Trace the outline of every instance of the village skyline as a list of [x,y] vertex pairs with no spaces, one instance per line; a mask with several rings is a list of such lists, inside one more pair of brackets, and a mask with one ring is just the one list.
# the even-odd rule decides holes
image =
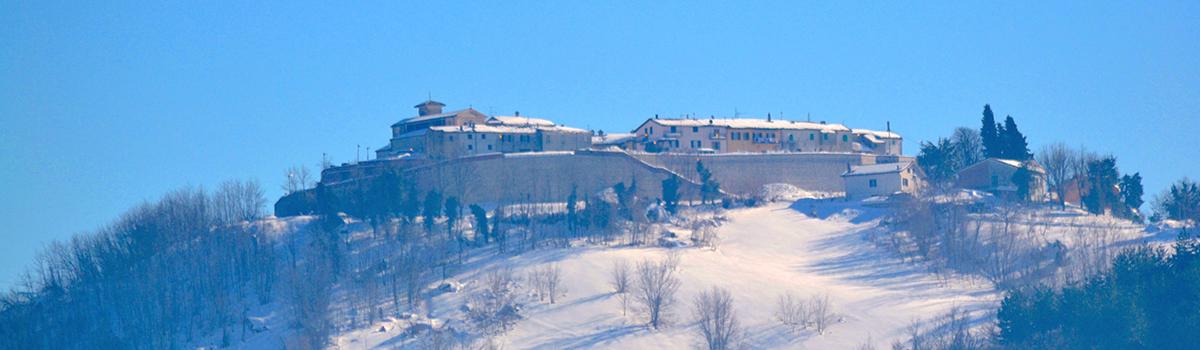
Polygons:
[[[776,117],[792,120],[822,120],[878,130],[887,125],[904,136],[904,153],[914,156],[920,142],[937,139],[959,126],[977,127],[981,106],[990,103],[999,115],[1019,118],[1033,148],[1058,141],[1117,156],[1125,172],[1142,172],[1149,195],[1179,178],[1200,173],[1191,135],[1200,125],[1196,117],[1200,69],[1190,62],[1200,48],[1183,38],[1197,37],[1193,3],[1148,8],[1117,5],[1077,7],[1062,3],[1039,6],[926,4],[914,9],[881,3],[868,10],[839,5],[792,8],[779,4],[757,7],[719,6],[688,12],[681,3],[666,3],[631,12],[604,5],[536,5],[535,9],[458,3],[377,8],[364,6],[293,9],[251,4],[236,9],[214,4],[183,8],[160,8],[121,4],[8,4],[0,17],[12,27],[0,34],[4,64],[0,71],[0,118],[7,127],[0,131],[0,190],[8,199],[0,218],[15,225],[1,234],[13,243],[1,248],[0,285],[10,284],[42,244],[103,225],[124,209],[183,185],[214,187],[223,178],[259,179],[271,199],[280,197],[284,168],[302,163],[315,169],[323,154],[335,162],[348,162],[389,137],[387,126],[412,114],[411,104],[428,97],[500,116],[516,112],[590,130],[625,132],[654,116]],[[397,22],[394,18],[415,13],[473,19],[459,28],[441,28]]]

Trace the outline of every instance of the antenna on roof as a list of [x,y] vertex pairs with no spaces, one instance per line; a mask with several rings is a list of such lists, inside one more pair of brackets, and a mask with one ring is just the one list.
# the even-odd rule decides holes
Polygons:
[[767,121],[770,122],[772,122],[772,117],[770,113],[768,113],[767,117]]
[[890,121],[887,121],[886,124],[886,128],[887,132],[891,133],[890,126]]
[[659,115],[657,114],[655,114],[654,119],[657,119],[655,120],[659,119]]

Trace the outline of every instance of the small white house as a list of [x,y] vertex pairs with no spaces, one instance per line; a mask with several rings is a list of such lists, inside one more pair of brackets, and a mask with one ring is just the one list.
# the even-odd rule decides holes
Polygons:
[[924,185],[924,173],[913,161],[905,162],[852,166],[847,171],[841,175],[844,181],[845,192],[848,199],[860,199],[875,196],[890,195],[898,193],[916,194]]

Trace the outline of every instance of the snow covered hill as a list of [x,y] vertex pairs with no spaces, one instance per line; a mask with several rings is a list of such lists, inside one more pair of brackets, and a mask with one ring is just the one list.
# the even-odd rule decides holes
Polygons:
[[[938,316],[955,307],[966,311],[977,321],[987,320],[999,297],[990,284],[980,279],[935,276],[892,257],[862,238],[867,231],[878,229],[880,211],[835,203],[818,209],[808,204],[777,204],[726,211],[728,221],[718,228],[722,241],[718,248],[600,247],[595,246],[537,250],[516,256],[481,254],[449,280],[464,283],[463,289],[431,297],[432,312],[416,319],[455,324],[464,318],[463,306],[487,272],[510,267],[518,278],[537,268],[554,264],[561,268],[566,294],[554,304],[534,301],[526,304],[514,329],[493,340],[505,349],[687,349],[698,343],[691,311],[694,296],[715,285],[731,291],[736,310],[754,348],[844,349],[857,348],[869,340],[879,349],[905,337],[906,328],[914,321]],[[679,251],[678,275],[682,283],[671,315],[672,326],[659,330],[648,329],[639,313],[632,311],[623,316],[621,303],[608,281],[615,262],[623,260],[633,264],[645,259],[666,260],[670,251]],[[824,335],[808,330],[792,332],[775,320],[777,298],[788,292],[805,299],[815,295],[828,295],[838,320]],[[333,341],[338,349],[422,348],[421,336],[408,337],[402,333],[416,322],[392,317],[389,321],[338,334]],[[821,218],[807,216],[822,210]]]

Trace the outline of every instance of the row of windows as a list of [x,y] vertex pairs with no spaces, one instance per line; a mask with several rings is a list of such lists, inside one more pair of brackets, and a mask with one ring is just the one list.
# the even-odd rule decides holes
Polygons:
[[[869,188],[876,188],[878,184],[876,179],[869,179],[868,184]],[[902,180],[902,187],[908,188],[909,184],[909,179],[905,178],[903,179]]]
[[[532,138],[531,139],[531,135],[518,135],[519,142],[530,142]],[[499,135],[499,139],[509,142],[513,141],[512,137],[505,139],[503,135]],[[455,141],[455,135],[449,135],[448,138],[449,141]],[[480,134],[480,139],[487,139],[487,134]],[[474,134],[467,134],[467,139],[473,139]]]

